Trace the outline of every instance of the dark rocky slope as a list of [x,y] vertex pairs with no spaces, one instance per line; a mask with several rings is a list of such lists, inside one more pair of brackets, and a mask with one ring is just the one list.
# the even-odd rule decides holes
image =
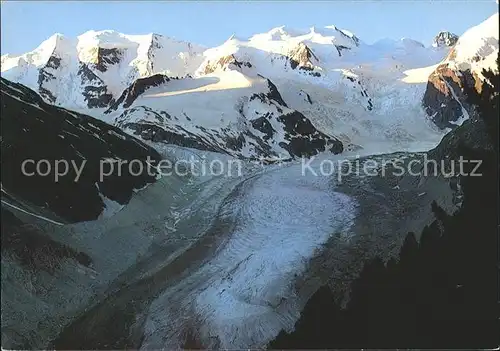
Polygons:
[[73,259],[78,263],[87,267],[91,266],[92,262],[91,258],[86,254],[75,250],[54,240],[34,226],[26,224],[16,217],[14,213],[3,207],[1,209],[1,241],[2,253],[11,253],[18,258],[20,263],[25,269],[35,271],[44,271],[52,275],[59,267],[64,259]]
[[[1,103],[2,201],[25,209],[28,208],[47,217],[56,218],[61,222],[75,222],[96,219],[106,209],[105,198],[123,205],[128,203],[135,189],[139,189],[156,180],[156,171],[146,165],[148,156],[153,162],[161,158],[155,150],[123,132],[119,129],[94,118],[73,112],[45,103],[39,95],[22,85],[1,78]],[[133,167],[129,167],[129,163],[123,163],[121,168],[117,165],[109,176],[100,177],[100,168],[108,174],[111,166],[100,162],[104,159],[111,159],[129,161],[137,159]],[[35,164],[40,160],[48,160],[52,168],[47,176],[37,175]],[[55,163],[64,160],[69,163],[67,174],[55,181]],[[26,172],[35,173],[31,176],[23,174],[22,165],[25,160],[35,161],[25,165]],[[83,171],[76,182],[78,173],[71,164],[72,160],[79,170],[83,164]],[[47,172],[47,163],[39,168],[43,174]],[[65,170],[61,163],[61,171]],[[143,171],[139,173],[141,164]]]
[[109,113],[117,109],[123,105],[124,109],[128,107],[142,94],[147,90],[153,87],[155,87],[170,81],[172,79],[167,76],[162,74],[156,74],[151,76],[137,79],[132,85],[128,87],[114,103],[104,113]]
[[[435,220],[417,236],[413,233],[408,233],[398,258],[388,260],[384,257],[377,257],[366,262],[361,273],[351,286],[350,301],[342,308],[342,297],[334,294],[328,286],[321,287],[307,303],[295,328],[290,334],[283,332],[268,346],[273,349],[328,348],[493,348],[498,346],[497,290],[498,286],[497,252],[498,248],[498,181],[499,169],[498,152],[499,76],[485,72],[494,86],[483,84],[480,95],[474,88],[466,89],[469,104],[474,105],[476,113],[472,118],[446,136],[437,148],[428,154],[437,160],[457,160],[460,154],[467,160],[481,160],[480,177],[462,176],[459,180],[463,195],[462,207],[450,216],[434,202],[431,207]],[[470,173],[476,164],[465,164],[465,173]]]

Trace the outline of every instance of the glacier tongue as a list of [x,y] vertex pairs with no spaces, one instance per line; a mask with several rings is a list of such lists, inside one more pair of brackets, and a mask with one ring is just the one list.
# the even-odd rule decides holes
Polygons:
[[[221,237],[213,255],[205,259],[204,264],[177,284],[165,290],[150,307],[145,328],[146,337],[142,345],[142,349],[182,347],[186,334],[198,330],[195,336],[206,347],[234,348],[261,347],[277,335],[282,328],[290,329],[298,317],[304,297],[295,293],[294,282],[296,277],[304,273],[308,261],[334,233],[346,234],[356,211],[356,204],[350,197],[333,191],[330,177],[302,176],[301,164],[295,163],[284,167],[279,167],[247,179],[226,201],[219,212],[218,220],[226,224],[219,224],[217,236]],[[319,158],[314,165],[319,167]]]

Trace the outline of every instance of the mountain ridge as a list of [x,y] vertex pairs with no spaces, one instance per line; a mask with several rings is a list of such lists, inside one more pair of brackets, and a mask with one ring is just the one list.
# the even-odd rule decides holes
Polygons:
[[[303,50],[307,50],[307,56],[318,57],[318,48],[327,53],[327,57],[319,60],[323,65],[336,56],[342,56],[344,51],[365,46],[362,41],[351,32],[332,25],[323,28],[312,27],[308,30],[289,29],[284,26],[274,28],[267,32],[253,35],[247,39],[239,40],[233,36],[220,46],[211,48],[175,39],[155,33],[140,35],[128,35],[112,30],[88,31],[74,38],[56,33],[43,42],[36,49],[21,55],[2,55],[2,77],[19,82],[39,92],[48,102],[71,108],[102,108],[113,103],[134,80],[157,74],[165,74],[172,77],[180,77],[209,74],[218,68],[202,69],[213,62],[221,62],[221,67],[231,62],[237,65],[256,65],[235,55],[235,51],[232,47],[247,47],[267,51],[279,60],[281,56],[291,64],[293,69],[298,66],[314,72],[315,77],[320,75],[325,71],[324,67],[315,67],[314,63],[305,61],[300,64],[292,57]],[[77,77],[82,75],[81,71],[90,71],[95,78],[78,81]],[[89,88],[88,80],[100,80]],[[89,97],[89,90],[93,90],[94,96]],[[220,56],[220,51],[227,51],[225,55]],[[287,48],[280,49],[280,45]]]

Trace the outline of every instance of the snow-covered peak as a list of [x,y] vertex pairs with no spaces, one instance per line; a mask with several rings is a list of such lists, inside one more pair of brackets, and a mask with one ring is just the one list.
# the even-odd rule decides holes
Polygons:
[[[162,66],[171,65],[176,59],[176,55],[182,60],[186,54],[200,55],[204,48],[190,43],[180,41],[154,33],[139,35],[127,35],[112,30],[96,31],[92,30],[78,36],[78,51],[80,54],[80,60],[90,62],[97,59],[95,56],[97,50],[107,50],[124,51],[128,50],[132,52],[127,56],[133,56],[142,60],[152,60],[160,50],[167,54],[163,56],[160,61],[164,62]],[[170,74],[179,75],[185,75],[192,72],[175,72],[171,70]]]
[[263,33],[256,34],[249,38],[249,40],[258,41],[278,41],[285,40],[292,37],[302,35],[307,32],[301,31],[297,31],[296,29],[292,29],[285,26],[281,26],[273,28],[267,32]]
[[447,52],[426,47],[420,42],[407,38],[398,40],[386,39],[371,45],[364,43],[351,32],[331,25],[323,27],[312,27],[308,29],[296,29],[283,26],[273,28],[267,32],[254,35],[247,39],[232,36],[221,45],[205,51],[205,61],[195,73],[200,76],[219,70],[235,69],[249,75],[262,74],[269,77],[280,77],[290,79],[309,80],[330,85],[331,81],[337,78],[336,72],[340,69],[351,69],[361,66],[369,66],[378,71],[392,74],[406,70],[435,64],[443,59]]
[[446,53],[442,50],[424,48],[422,44],[407,38],[382,45],[368,45],[362,42],[350,31],[331,25],[323,27],[314,26],[307,29],[296,29],[285,26],[275,27],[266,32],[243,38],[232,36],[219,46],[208,49],[201,46],[153,33],[134,35],[125,34],[112,30],[91,30],[71,39],[57,33],[34,50],[21,56],[2,56],[2,77],[22,83],[35,90],[50,102],[72,108],[102,108],[110,106],[138,79],[161,75],[171,78],[188,76],[199,77],[219,71],[236,70],[251,77],[261,75],[274,79],[289,79],[331,85],[336,83],[339,70],[351,70],[357,67],[371,67],[369,70],[390,74],[439,62]]
[[402,38],[401,37],[400,43],[404,46],[408,48],[411,48],[415,47],[420,48],[424,48],[425,46],[421,42],[408,38],[404,38],[406,37]]
[[287,41],[300,42],[308,40],[320,43],[332,44],[335,43],[341,45],[342,40],[348,39],[347,46],[358,45],[359,39],[354,34],[349,31],[340,29],[333,25],[323,27],[319,27],[313,26],[308,29],[303,29],[291,28],[287,26],[281,26],[273,28],[267,32],[254,35],[247,40],[251,42],[258,42],[262,43],[268,41]]
[[104,30],[100,31],[90,30],[78,36],[79,46],[97,46],[105,48],[117,48],[130,46],[131,44],[142,45],[149,45],[154,38],[162,37],[160,34],[152,33],[137,35],[131,35],[125,34],[112,30]]
[[35,50],[19,56],[2,55],[2,77],[19,82],[37,91],[50,102],[67,106],[86,108],[87,107],[101,107],[120,96],[123,91],[137,79],[154,75],[159,73],[174,77],[181,77],[193,74],[202,62],[204,47],[153,33],[141,35],[130,35],[111,30],[95,31],[91,30],[71,39],[58,33],[43,41]]
[[131,36],[120,33],[113,30],[109,30],[97,31],[91,30],[78,36],[78,45],[82,47],[85,46],[96,46],[104,48],[122,48],[127,47],[134,43],[140,45],[141,43],[146,44],[151,41],[151,34],[147,35],[135,35]]
[[27,64],[39,67],[46,65],[50,58],[54,55],[61,57],[71,52],[75,42],[71,39],[59,33],[56,33],[44,41],[36,48],[32,51],[19,56],[3,55],[2,58],[2,73],[19,65],[23,65]]
[[276,27],[265,33],[257,34],[249,38],[248,42],[253,44],[254,47],[266,48],[272,46],[277,46],[270,43],[271,42],[278,42],[282,45],[296,45],[301,42],[309,42],[319,44],[330,45],[335,44],[350,47],[359,45],[359,40],[355,35],[348,31],[339,29],[332,25],[331,26],[321,27],[312,27],[307,30],[302,30],[291,28],[284,26]]
[[281,75],[290,70],[302,75],[319,77],[322,71],[335,65],[335,61],[347,51],[357,48],[360,43],[359,39],[349,31],[341,30],[334,26],[316,27],[302,30],[281,26],[273,28],[267,32],[254,35],[247,39],[239,38],[232,36],[221,45],[205,51],[205,60],[195,74],[200,75],[209,74],[217,70],[238,69],[248,74]]
[[323,27],[325,28],[320,28],[312,27],[311,30],[313,32],[321,35],[325,37],[335,37],[337,42],[340,34],[340,37],[343,37],[352,40],[352,41],[357,47],[359,44],[360,40],[351,32],[347,30],[338,28],[334,25],[330,25],[328,26]]
[[425,45],[418,41],[408,38],[404,37],[398,40],[388,38],[380,39],[370,46],[379,49],[388,50],[400,48],[409,49],[409,50],[416,49],[425,48]]

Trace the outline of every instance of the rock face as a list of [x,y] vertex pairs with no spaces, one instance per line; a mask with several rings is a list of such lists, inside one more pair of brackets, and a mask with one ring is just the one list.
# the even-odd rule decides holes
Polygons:
[[458,40],[459,37],[457,35],[447,31],[440,31],[435,37],[432,45],[435,47],[451,47],[455,45]]
[[45,85],[50,86],[52,82],[56,80],[57,72],[60,68],[61,60],[58,56],[52,55],[47,62],[47,63],[39,72],[38,82],[39,86],[40,94],[50,102],[55,102],[56,98],[50,90],[50,88]]
[[[128,130],[142,139],[160,143],[171,144],[208,151],[220,152],[241,158],[271,158],[276,157],[288,159],[299,157],[309,157],[326,150],[336,154],[343,151],[343,144],[337,138],[317,129],[307,117],[298,111],[289,108],[274,83],[261,75],[252,88],[248,88],[250,94],[245,94],[237,99],[236,103],[224,99],[224,93],[216,97],[222,99],[222,104],[229,107],[227,118],[231,120],[227,125],[222,118],[219,126],[209,123],[206,127],[203,121],[214,119],[211,115],[212,111],[207,111],[205,116],[196,108],[197,115],[189,115],[184,105],[180,111],[169,109],[169,100],[160,100],[164,94],[169,99],[170,82],[168,78],[158,75],[139,80],[126,90],[120,99],[107,112],[117,114],[114,122],[118,127]],[[141,97],[150,86],[157,86],[160,92],[155,101]],[[215,104],[209,97],[207,101],[201,97],[197,102],[202,110],[207,104]],[[190,78],[184,78],[175,83],[181,86],[194,83]],[[245,77],[239,73],[234,73],[238,78]]]
[[303,43],[299,43],[297,47],[290,51],[289,56],[289,62],[292,69],[296,69],[296,68],[310,71],[314,69],[314,64],[312,61],[313,59],[316,63],[319,59],[314,54],[310,48]]
[[[496,61],[499,54],[498,31],[498,14],[495,14],[479,25],[468,30],[458,39],[446,58],[441,62],[430,76],[422,103],[425,110],[439,128],[452,128],[470,117],[470,107],[465,98],[464,89],[473,88],[480,93],[483,82],[488,80],[482,74],[483,70],[489,70],[498,71],[498,65]],[[446,32],[437,36],[436,43],[446,45],[456,39],[450,34]]]
[[286,103],[283,99],[276,86],[272,81],[262,76],[259,77],[266,79],[269,91],[266,95],[268,98],[273,100],[277,102],[283,106],[288,107]]
[[[94,118],[47,104],[33,91],[25,87],[2,78],[1,83],[2,104],[1,109],[2,133],[2,199],[19,208],[30,208],[30,212],[37,212],[48,218],[55,218],[61,222],[75,222],[96,219],[105,211],[110,211],[128,203],[134,191],[156,181],[156,171],[147,166],[146,161],[148,156],[153,163],[161,158],[158,153],[138,140],[126,134],[119,129]],[[101,161],[105,159],[122,160],[122,166]],[[137,159],[143,170],[138,170],[138,165],[130,167],[128,162]],[[59,176],[56,181],[56,162],[59,162]],[[64,160],[68,165],[67,169],[63,164]]]
[[108,106],[114,101],[113,95],[109,92],[106,85],[103,80],[96,75],[88,66],[87,64],[81,63],[77,74],[80,78],[83,90],[82,94],[86,103],[89,108],[104,108]]
[[207,61],[202,71],[203,74],[209,74],[214,72],[218,69],[222,70],[233,69],[240,70],[244,67],[250,68],[254,66],[249,62],[243,61],[238,61],[234,55],[227,55],[229,56],[224,56],[217,60],[213,61]]
[[245,73],[256,74],[263,74],[267,76],[287,74],[293,77],[301,79],[308,76],[317,77],[323,77],[325,71],[333,67],[338,68],[337,58],[345,56],[345,52],[362,50],[369,46],[360,47],[360,40],[353,34],[348,31],[340,29],[334,26],[318,27],[313,27],[308,30],[296,30],[283,27],[272,28],[269,32],[256,34],[247,39],[232,37],[221,45],[204,51],[205,60],[197,71],[198,75],[210,74],[218,70],[225,71],[232,69]]
[[110,66],[120,63],[124,55],[124,51],[120,49],[116,48],[105,48],[99,47],[97,50],[97,63],[93,66],[101,72],[106,72]]
[[120,97],[105,113],[109,113],[114,110],[115,110],[121,105],[125,108],[129,107],[136,99],[148,89],[165,83],[171,80],[166,75],[158,74],[152,76],[136,80],[135,82],[124,91]]
[[[465,91],[473,88],[476,92],[481,93],[481,89],[484,79],[481,73],[476,70],[470,69],[459,70],[453,63],[446,62],[439,65],[429,77],[426,90],[422,102],[424,109],[438,127],[442,129],[447,128],[453,128],[461,124],[464,120],[468,119],[471,112],[471,106],[467,101]],[[491,67],[491,68],[498,71],[498,65]],[[452,50],[450,57],[454,54]]]
[[423,99],[423,103],[426,112],[432,119],[437,126],[442,129],[447,128],[451,128],[460,123],[460,120],[468,118],[469,111],[469,107],[464,95],[464,85],[473,86],[480,80],[469,71],[458,72],[445,63],[438,66],[434,72],[429,77],[426,90]]
[[345,75],[344,77],[347,81],[352,82],[352,87],[359,91],[361,97],[358,97],[357,101],[362,104],[367,111],[372,111],[374,106],[371,96],[368,93],[368,91],[364,84],[360,78],[355,76]]
[[304,115],[297,111],[290,114],[278,117],[278,121],[283,123],[286,134],[286,139],[289,140],[289,144],[283,143],[282,146],[293,156],[309,157],[323,151],[329,151],[335,154],[341,153],[343,150],[343,146],[341,142],[325,135],[314,127],[310,121]]

